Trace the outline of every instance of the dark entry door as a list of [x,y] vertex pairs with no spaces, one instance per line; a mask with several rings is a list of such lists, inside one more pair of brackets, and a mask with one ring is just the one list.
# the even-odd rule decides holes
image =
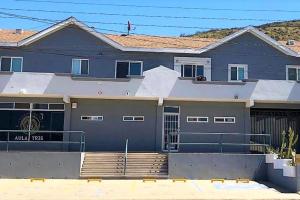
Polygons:
[[[281,137],[281,133],[284,131],[288,131],[289,127],[291,127],[298,135],[300,132],[300,110],[289,110],[269,109],[252,109],[251,112],[251,133],[258,134],[264,133],[267,134],[271,134],[271,144],[277,149],[280,145]],[[296,151],[300,153],[300,143],[298,140]]]

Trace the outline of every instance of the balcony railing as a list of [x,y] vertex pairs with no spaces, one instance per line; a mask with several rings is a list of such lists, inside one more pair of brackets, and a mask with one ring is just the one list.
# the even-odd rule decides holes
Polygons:
[[184,132],[173,132],[168,134],[168,151],[177,152],[184,152],[188,151],[201,152],[218,152],[222,153],[227,152],[250,153],[266,153],[266,149],[271,143],[271,134],[255,134],[233,133],[206,133]]
[[46,131],[40,130],[36,131],[32,130],[29,131],[25,130],[0,130],[0,151],[61,151],[66,152],[70,151],[85,152],[85,133],[82,131]]

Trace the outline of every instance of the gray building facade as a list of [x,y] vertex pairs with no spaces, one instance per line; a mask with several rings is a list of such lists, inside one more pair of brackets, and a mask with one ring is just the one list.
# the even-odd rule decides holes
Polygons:
[[[248,134],[255,133],[254,129],[261,119],[254,118],[252,114],[253,109],[272,110],[273,113],[280,109],[286,112],[299,110],[300,98],[296,97],[292,100],[271,98],[265,101],[255,99],[241,88],[245,85],[251,89],[251,81],[260,79],[269,80],[286,80],[288,76],[287,66],[298,66],[300,58],[294,55],[288,55],[289,51],[267,37],[267,42],[253,33],[251,29],[227,40],[222,41],[214,47],[210,46],[185,52],[174,49],[170,50],[154,50],[142,48],[128,49],[121,49],[102,39],[85,27],[79,26],[73,21],[62,26],[52,27],[21,41],[15,46],[8,46],[0,50],[0,57],[22,57],[22,72],[12,72],[12,77],[17,77],[14,83],[20,87],[20,92],[12,91],[15,88],[3,80],[0,104],[0,112],[10,116],[10,127],[3,127],[4,130],[26,128],[26,117],[29,119],[27,127],[45,131],[83,131],[85,135],[85,151],[124,151],[127,138],[129,151],[152,152],[157,151],[208,152],[230,152],[249,151],[249,146],[238,146],[233,144],[249,144],[251,139]],[[26,79],[24,84],[20,83],[23,74],[40,74],[51,73],[56,79],[68,77],[72,72],[73,59],[88,59],[88,74],[76,75],[81,81],[89,82],[90,86],[79,86],[71,91],[65,84],[57,85],[55,89],[48,86],[40,93],[27,91],[40,86],[27,84]],[[162,66],[170,70],[161,72],[173,74],[172,70],[178,72],[178,77],[171,79],[167,74],[165,79],[159,80],[152,76],[150,79],[142,73],[136,77],[127,77],[128,81],[121,82],[116,76],[117,62],[142,61],[141,72],[148,72]],[[199,69],[203,67],[204,75],[208,73],[211,78],[198,86],[206,89],[188,93],[194,82]],[[189,80],[185,89],[188,96],[183,97],[174,92],[179,84],[185,83]],[[145,94],[146,88],[149,92],[157,81],[162,81],[159,90],[167,95],[156,95],[156,91]],[[228,91],[235,87],[230,98],[225,95],[219,98],[214,93],[222,92],[226,95],[226,91],[218,89],[228,84]],[[103,94],[102,88],[107,80],[111,81],[107,89],[112,91],[109,95]],[[238,79],[228,83],[230,76],[240,76],[242,68],[244,83]],[[70,136],[64,132],[63,137],[55,136],[54,141],[66,141]],[[273,134],[271,130],[264,127],[257,132]],[[298,115],[294,118],[296,130],[300,129]],[[132,93],[131,84],[135,81],[140,84],[133,86],[138,89]],[[206,143],[211,145],[188,145],[184,143]],[[185,73],[193,73],[192,77],[180,77]],[[117,87],[123,94],[114,94]],[[275,132],[281,131],[291,124],[288,124]],[[62,143],[63,148],[73,148]],[[175,64],[176,60],[180,60],[181,65]],[[79,70],[85,65],[81,62]],[[171,135],[180,132],[180,136]],[[172,86],[172,80],[177,83]],[[14,78],[7,78],[8,82]],[[249,95],[244,98],[243,93]]]

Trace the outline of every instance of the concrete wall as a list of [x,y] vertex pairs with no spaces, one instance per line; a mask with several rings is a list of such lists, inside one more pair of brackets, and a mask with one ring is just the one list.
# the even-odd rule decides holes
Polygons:
[[24,57],[23,64],[23,71],[30,72],[71,73],[72,58],[85,57],[90,59],[89,77],[115,77],[115,60],[134,60],[143,61],[143,71],[162,65],[174,70],[174,57],[196,57],[211,58],[212,64],[212,80],[228,80],[228,64],[248,64],[248,74],[250,79],[286,79],[286,65],[291,64],[298,64],[300,59],[285,55],[281,52],[249,33],[243,35],[214,49],[202,54],[185,54],[163,53],[137,52],[123,52],[114,48],[88,33],[75,26],[71,25],[54,33],[26,47],[23,47],[17,50],[0,50],[0,56],[19,56]]
[[81,153],[59,152],[0,152],[0,178],[55,178],[59,179],[64,178],[69,178],[74,179],[79,178],[80,173],[80,169]]
[[169,156],[169,177],[174,178],[184,177],[192,179],[201,179],[224,178],[229,179],[244,178],[248,178],[252,180],[267,180],[267,167],[265,163],[265,155],[245,154],[231,154],[191,153],[170,153]]

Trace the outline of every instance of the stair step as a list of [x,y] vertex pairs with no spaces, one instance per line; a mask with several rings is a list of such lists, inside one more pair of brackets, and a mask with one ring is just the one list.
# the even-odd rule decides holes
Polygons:
[[100,177],[116,177],[114,178],[123,177],[155,177],[159,178],[168,176],[168,158],[166,154],[152,153],[127,153],[127,160],[126,175],[124,175],[124,165],[125,157],[124,153],[115,152],[117,153],[86,153],[84,158],[83,165],[81,169],[80,177],[87,177],[91,178]]

